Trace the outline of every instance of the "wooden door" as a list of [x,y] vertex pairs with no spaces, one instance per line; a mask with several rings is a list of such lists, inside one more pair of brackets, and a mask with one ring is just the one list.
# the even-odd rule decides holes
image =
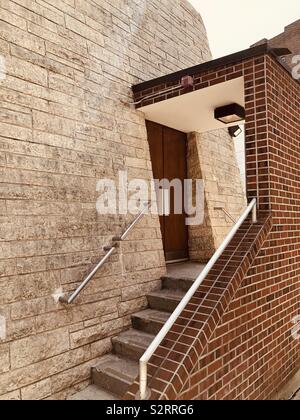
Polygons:
[[[181,180],[182,184],[182,190],[184,187],[184,181],[187,177],[187,159],[186,155],[187,145],[187,138],[186,134],[152,122],[147,122],[148,137],[154,176],[154,178],[159,180],[166,179],[170,181],[177,179]],[[170,197],[170,215],[165,215],[160,217],[161,226],[165,255],[167,261],[176,261],[188,258],[188,230],[185,222],[186,216],[184,212],[184,196],[182,193],[182,206],[183,210],[182,214],[175,214],[174,201],[174,190],[172,187],[168,193]]]

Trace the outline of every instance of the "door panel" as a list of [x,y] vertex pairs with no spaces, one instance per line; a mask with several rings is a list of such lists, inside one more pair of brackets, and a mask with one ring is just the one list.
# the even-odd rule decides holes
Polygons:
[[[151,122],[147,122],[147,128],[149,145],[153,171],[154,179],[163,179],[164,173],[164,159],[163,136],[163,126]],[[161,215],[160,220],[164,248],[165,250],[165,218]]]
[[[178,178],[182,183],[182,188],[187,175],[186,148],[186,134],[168,128],[164,128],[163,136],[164,152],[164,177],[170,181]],[[165,251],[167,260],[178,260],[188,258],[188,236],[187,227],[185,221],[186,217],[184,213],[180,214],[175,214],[175,210],[174,201],[175,197],[174,188],[171,188],[170,195],[170,215],[165,218]],[[182,209],[184,209],[184,198],[182,193]]]
[[[187,176],[186,144],[187,138],[185,134],[169,128],[151,122],[147,122],[148,135],[154,178],[159,180],[166,179],[170,181],[176,179],[180,179],[183,183]],[[170,215],[160,217],[163,240],[166,259],[168,261],[178,260],[188,258],[188,230],[185,221],[185,214],[175,214],[174,210],[174,189],[171,187],[171,191],[167,191],[165,196],[170,195]],[[182,202],[185,200],[182,195]]]

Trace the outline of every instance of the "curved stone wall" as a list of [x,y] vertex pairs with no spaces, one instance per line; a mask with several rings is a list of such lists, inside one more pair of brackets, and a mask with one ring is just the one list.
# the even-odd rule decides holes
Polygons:
[[111,337],[130,326],[130,314],[146,306],[145,293],[160,286],[159,278],[166,271],[158,219],[147,217],[132,234],[121,250],[99,274],[75,304],[69,308],[56,304],[53,296],[60,292],[73,290],[102,254],[102,247],[129,222],[130,218],[97,215],[97,181],[104,177],[115,179],[119,170],[128,170],[130,177],[151,180],[152,174],[144,117],[127,106],[132,99],[131,85],[208,60],[211,56],[202,19],[186,1],[94,0],[62,1],[7,0],[1,4],[0,53],[4,58],[6,73],[0,82],[1,107],[0,112],[0,161],[1,181],[0,204],[0,314],[6,325],[6,335],[0,342],[0,399],[24,399],[67,398],[69,394],[86,386],[90,379],[90,368],[100,356],[111,349]]

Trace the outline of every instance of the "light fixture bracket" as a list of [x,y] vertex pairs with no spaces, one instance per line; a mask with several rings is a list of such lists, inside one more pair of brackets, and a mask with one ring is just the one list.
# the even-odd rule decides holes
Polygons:
[[228,131],[229,131],[230,136],[233,138],[237,138],[242,132],[242,128],[238,125],[237,126],[233,126],[229,127]]

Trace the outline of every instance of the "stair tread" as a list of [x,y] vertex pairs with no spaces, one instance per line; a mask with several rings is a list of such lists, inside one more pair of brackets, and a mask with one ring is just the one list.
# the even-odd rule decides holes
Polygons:
[[91,385],[82,391],[77,393],[74,395],[68,398],[68,400],[73,401],[88,401],[86,400],[95,401],[118,400],[119,398],[115,395],[95,385]]
[[139,367],[137,362],[129,359],[118,356],[113,354],[110,354],[100,359],[100,360],[94,368],[96,372],[101,373],[115,377],[130,384],[135,380],[138,374]]
[[172,278],[186,280],[190,280],[194,281],[203,270],[205,268],[205,264],[198,263],[194,262],[186,262],[184,263],[172,264],[167,266],[167,277]]
[[162,290],[149,293],[148,296],[162,298],[176,300],[182,300],[186,293],[182,290],[163,289]]
[[155,322],[166,323],[170,316],[170,313],[152,309],[148,309],[133,315],[133,317],[138,318],[140,318],[144,320],[155,321]]
[[155,336],[138,330],[132,329],[131,329],[127,331],[114,338],[113,337],[113,342],[122,342],[122,343],[136,346],[144,348],[147,348],[151,344],[155,337]]
[[185,278],[181,277],[177,278],[168,276],[164,276],[166,277],[162,277],[162,290],[181,290],[187,292],[192,286],[195,280],[193,279]]
[[186,277],[184,272],[179,276],[168,275],[162,279],[163,283],[163,287],[161,290],[150,292],[147,296],[149,304],[149,308],[136,313],[132,315],[132,322],[133,328],[123,332],[112,339],[113,347],[113,352],[101,358],[93,369],[93,380],[101,393],[106,393],[115,397],[110,399],[116,399],[123,396],[134,382],[138,376],[139,370],[139,359],[151,344],[157,334],[170,317],[171,313],[182,299],[193,282],[193,279]]
[[175,276],[166,275],[161,278],[163,280],[170,280],[174,282],[181,281],[188,282],[192,284],[194,283],[195,279],[195,278],[186,277],[182,276],[175,277]]

